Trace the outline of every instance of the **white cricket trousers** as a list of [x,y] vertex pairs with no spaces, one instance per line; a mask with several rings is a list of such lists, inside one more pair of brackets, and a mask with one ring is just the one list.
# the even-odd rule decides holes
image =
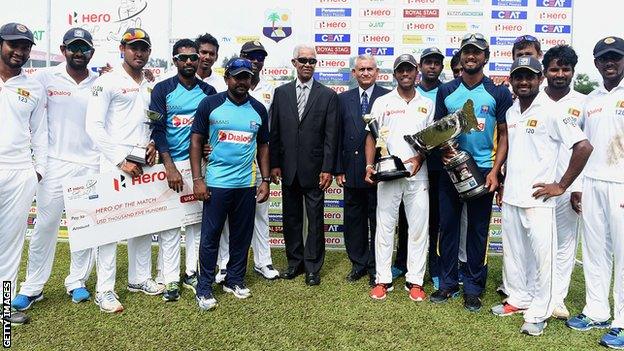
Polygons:
[[[128,284],[140,284],[152,278],[151,270],[152,268],[151,251],[152,235],[149,234],[138,237],[127,239],[128,261]],[[96,287],[96,292],[114,291],[116,276],[116,264],[117,242],[101,245],[97,248],[96,261],[97,282]],[[121,172],[118,168],[104,160],[101,164],[100,172],[104,173],[112,171]]]
[[[259,268],[269,265],[272,265],[272,261],[269,240],[269,202],[268,200],[263,203],[256,203],[256,207],[254,223],[254,232],[252,236],[251,246],[253,251],[254,265]],[[217,263],[220,269],[225,269],[229,260],[229,220],[225,221],[220,240]],[[258,177],[257,187],[261,182],[261,176]]]
[[573,209],[570,203],[571,192],[567,192],[556,198],[556,206],[555,210],[557,227],[557,252],[555,264],[555,275],[554,279],[555,285],[555,303],[559,304],[563,304],[568,292],[572,273],[574,268],[577,244],[577,240],[579,221],[579,217]]
[[551,316],[555,306],[554,295],[554,284],[553,279],[555,275],[554,264],[557,252],[556,225],[555,208],[540,207],[523,208],[504,203],[502,207],[503,255],[503,268],[506,279],[506,288],[509,296],[507,302],[514,306],[527,309],[524,314],[524,321],[531,323],[543,322]]
[[[181,228],[175,228],[158,233],[159,251],[158,250],[157,272],[158,270],[156,281],[164,284],[180,280],[180,276]],[[186,275],[191,276],[196,273],[197,266],[199,241],[201,232],[201,223],[185,226],[185,244],[186,248],[185,271]]]
[[610,317],[609,290],[611,281],[612,269],[614,276],[613,294],[614,306],[614,315],[611,328],[624,328],[624,206],[624,183],[618,183],[603,181],[586,177],[584,180],[582,200],[583,208],[582,214],[584,225],[584,232],[582,238],[583,267],[585,280],[586,294],[586,304],[583,310],[583,314],[596,321],[607,321]]
[[34,168],[12,170],[0,169],[0,279],[3,281],[11,281],[11,296],[15,295],[16,290],[17,278],[26,231],[29,211],[36,190],[37,178]]
[[[21,283],[20,294],[28,296],[35,296],[42,292],[45,284],[50,277],[54,260],[60,222],[64,208],[63,189],[62,182],[69,178],[93,174],[97,173],[97,168],[51,158],[48,158],[47,174],[37,186],[37,214],[33,232],[29,244],[27,271],[25,282]],[[84,286],[94,266],[95,258],[94,249],[86,249],[70,253],[70,265],[69,274],[65,279],[65,285],[67,292]]]
[[400,204],[403,200],[408,224],[407,261],[406,282],[422,286],[425,272],[429,240],[428,227],[429,211],[428,180],[412,180],[404,178],[394,180],[381,182],[378,184],[377,195],[378,199],[376,212],[377,222],[375,241],[376,282],[386,284],[392,283],[392,276],[391,269],[395,230],[397,224]]

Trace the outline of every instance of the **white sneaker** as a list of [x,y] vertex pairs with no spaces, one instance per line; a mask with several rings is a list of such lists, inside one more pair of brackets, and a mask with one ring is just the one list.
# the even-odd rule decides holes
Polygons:
[[555,306],[555,307],[552,314],[552,317],[557,318],[555,319],[565,320],[569,319],[570,315],[570,314],[564,303],[560,303]]
[[196,300],[200,309],[206,311],[211,310],[216,308],[218,304],[212,293],[208,293],[208,295],[206,296],[196,296]]
[[263,277],[268,280],[273,280],[278,278],[279,276],[279,272],[271,265],[267,265],[262,267],[254,266],[254,271]]
[[225,280],[227,271],[224,269],[220,269],[215,276],[215,283],[218,284],[222,284]]
[[223,285],[223,291],[227,293],[233,293],[236,298],[241,299],[245,299],[251,297],[251,292],[248,288],[243,285],[236,285],[229,287],[227,285]]
[[127,289],[131,292],[142,292],[148,295],[154,296],[155,295],[159,295],[163,293],[165,289],[165,285],[158,284],[151,278],[139,284],[128,284]]
[[100,311],[108,313],[114,313],[121,312],[125,309],[119,301],[118,296],[112,291],[107,291],[96,294],[96,298],[94,299],[94,303],[100,307]]

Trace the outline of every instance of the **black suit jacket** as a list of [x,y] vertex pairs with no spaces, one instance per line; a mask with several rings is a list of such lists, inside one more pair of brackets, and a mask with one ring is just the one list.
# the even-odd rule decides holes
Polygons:
[[[336,174],[345,173],[346,181],[345,187],[364,188],[372,186],[364,181],[366,161],[365,152],[365,144],[367,132],[365,129],[365,124],[362,118],[361,111],[359,88],[355,88],[342,93],[338,95],[339,109],[339,120],[341,124],[341,134],[336,170]],[[369,99],[369,104],[366,113],[370,113],[373,103],[377,98],[390,92],[390,91],[375,84],[372,94]]]
[[320,172],[334,173],[338,144],[339,134],[337,93],[314,80],[301,121],[299,119],[296,101],[296,80],[279,87],[275,91],[271,111],[270,144],[269,142],[271,168],[281,168],[284,185],[291,186],[296,176],[300,185],[307,188],[318,187]]

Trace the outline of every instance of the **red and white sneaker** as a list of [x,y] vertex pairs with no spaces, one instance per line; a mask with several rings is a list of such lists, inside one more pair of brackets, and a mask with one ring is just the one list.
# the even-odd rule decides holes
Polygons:
[[388,292],[392,291],[393,287],[392,283],[388,284],[379,283],[381,284],[376,284],[372,289],[370,293],[370,297],[373,299],[378,300],[382,300],[386,298]]
[[424,301],[426,298],[426,294],[423,289],[422,286],[415,284],[407,282],[405,284],[405,290],[409,292],[409,297],[412,301],[419,302]]
[[503,303],[495,306],[491,308],[491,312],[495,315],[500,316],[507,316],[512,315],[518,313],[523,313],[527,310],[523,308],[519,308],[510,304],[506,302]]

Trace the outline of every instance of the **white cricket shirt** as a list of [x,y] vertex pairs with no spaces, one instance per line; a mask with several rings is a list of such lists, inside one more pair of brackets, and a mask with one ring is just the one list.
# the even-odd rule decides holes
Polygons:
[[[408,104],[399,94],[395,87],[391,92],[376,99],[371,110],[371,114],[378,122],[380,131],[384,125],[389,128],[389,133],[386,141],[389,154],[399,157],[403,162],[415,156],[417,153],[404,139],[404,135],[411,135],[423,129],[433,122],[434,115],[432,102],[415,91],[415,96]],[[417,174],[406,179],[413,180],[427,180],[428,178],[426,162],[424,162]],[[407,170],[411,172],[412,168],[411,164],[405,164]]]
[[48,157],[94,167],[99,166],[99,152],[86,132],[85,121],[88,100],[91,95],[91,88],[98,75],[90,70],[89,76],[78,84],[67,72],[66,62],[53,67],[39,70],[32,76],[42,84],[47,96],[47,105],[46,109],[48,128]]
[[9,79],[5,82],[0,79],[0,118],[3,122],[0,131],[0,168],[5,170],[26,169],[33,167],[33,153],[35,171],[43,177],[46,169],[48,142],[47,121],[45,117],[45,105],[46,99],[44,90],[41,84],[33,78],[26,75],[23,70],[18,75]]
[[250,89],[249,92],[250,95],[263,104],[268,113],[270,107],[273,100],[274,93],[275,87],[261,77],[258,83],[254,89]]
[[536,199],[531,195],[537,190],[532,187],[537,183],[551,183],[560,180],[556,178],[559,151],[562,144],[569,149],[578,142],[587,139],[574,119],[569,118],[565,115],[559,115],[550,98],[541,90],[538,95],[528,109],[521,113],[518,98],[506,114],[508,133],[509,147],[507,157],[507,170],[503,198],[503,202],[522,208],[541,207],[555,207],[555,198],[549,198],[545,203],[542,197]]
[[609,182],[624,183],[624,78],[618,86],[608,92],[602,85],[590,94],[586,106],[586,116],[584,130],[590,142],[594,148],[586,166],[584,173],[586,177]]
[[103,75],[96,79],[92,86],[92,93],[88,102],[86,121],[86,130],[100,151],[103,158],[99,163],[116,165],[122,162],[130,153],[134,146],[145,146],[149,143],[151,131],[146,118],[145,110],[149,108],[150,96],[154,84],[143,78],[139,84],[127,73],[123,67],[118,67],[111,72]]
[[213,70],[212,69],[211,74],[211,75],[203,79],[203,81],[214,87],[217,92],[217,93],[222,92],[227,90],[227,87],[224,80],[224,77],[218,74]]

